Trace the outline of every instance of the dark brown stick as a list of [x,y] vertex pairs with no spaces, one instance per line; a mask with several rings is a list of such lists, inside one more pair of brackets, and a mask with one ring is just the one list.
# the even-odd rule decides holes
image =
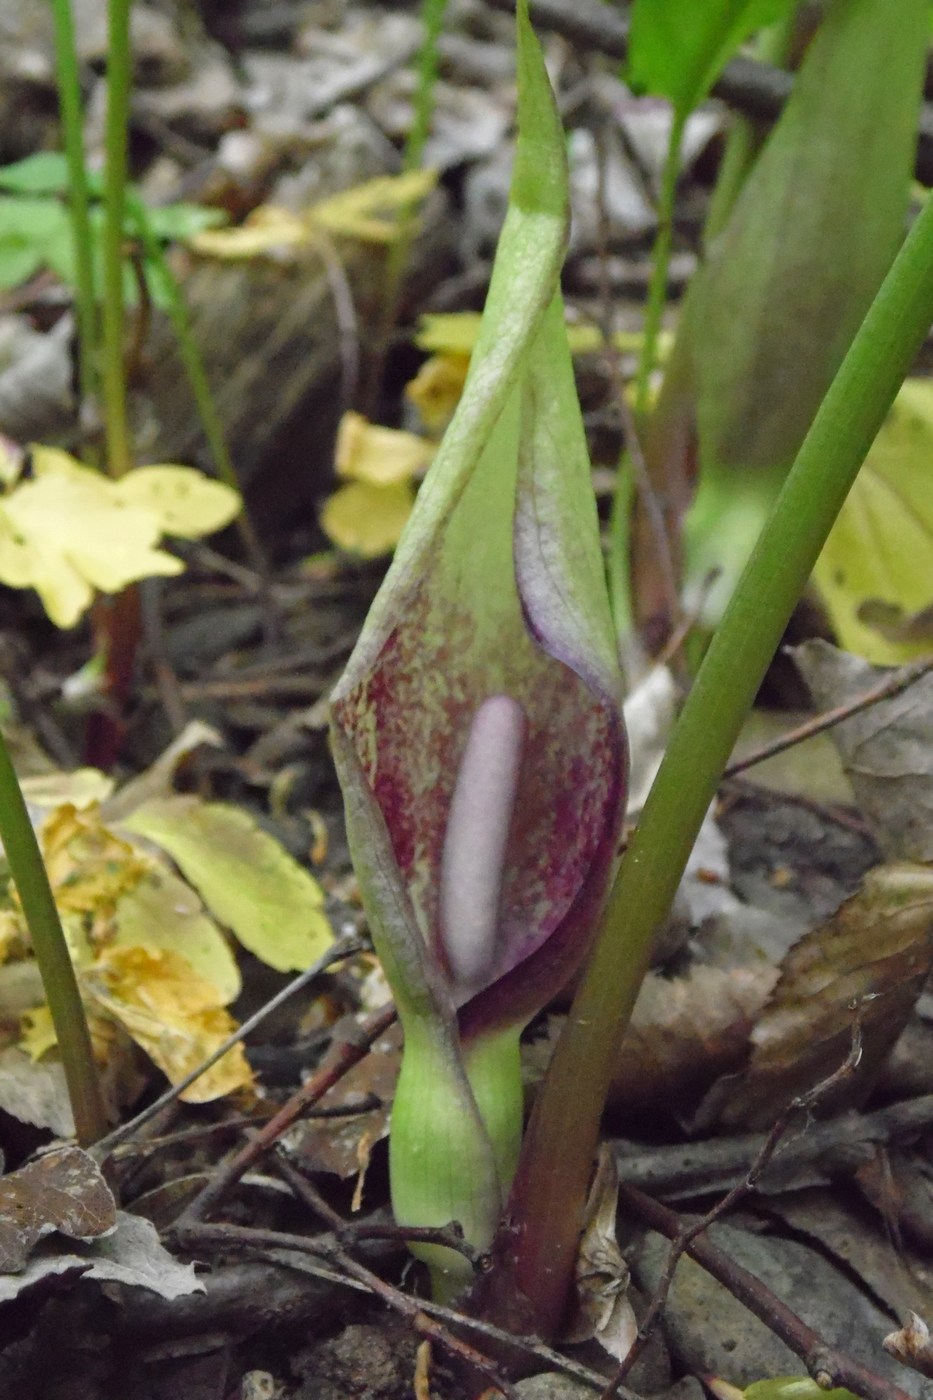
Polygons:
[[368,1053],[372,1045],[393,1023],[396,1017],[394,1005],[390,1004],[366,1019],[351,1036],[334,1046],[326,1062],[278,1112],[217,1173],[204,1189],[187,1207],[180,1222],[187,1226],[206,1217],[230,1188],[275,1144],[278,1138],[315,1104],[356,1064]]

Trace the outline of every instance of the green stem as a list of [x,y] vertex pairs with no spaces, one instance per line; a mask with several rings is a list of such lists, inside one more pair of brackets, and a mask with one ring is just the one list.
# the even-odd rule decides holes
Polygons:
[[928,201],[905,241],[823,401],[711,644],[671,739],[660,770],[610,896],[600,935],[557,1047],[526,1138],[510,1210],[511,1227],[519,1243],[513,1269],[518,1286],[531,1295],[547,1330],[557,1325],[567,1294],[602,1110],[619,1047],[648,963],[654,933],[670,906],[690,852],[742,724],[787,623],[860,466],[933,320],[933,201]]
[[[181,290],[158,238],[153,231],[144,201],[131,188],[126,195],[127,207],[139,236],[148,262],[162,286],[165,298],[165,307],[176,336],[183,365],[189,381],[203,429],[218,475],[231,488],[241,495],[241,487],[227,444],[223,426],[209,382],[203,359],[193,333],[188,312]],[[259,574],[264,576],[269,571],[264,551],[244,505],[235,522],[251,563]]]
[[87,1146],[104,1136],[107,1126],[89,1032],[73,966],[39,847],[5,741],[0,733],[0,836],[27,922],[57,1038],[79,1142]]
[[[638,427],[644,422],[649,406],[651,375],[655,365],[658,341],[667,294],[668,271],[672,246],[674,206],[683,134],[687,113],[678,113],[675,108],[662,177],[658,206],[658,230],[655,238],[641,349],[635,384],[635,422]],[[607,565],[611,607],[620,644],[624,649],[634,631],[634,611],[631,588],[631,523],[635,492],[632,465],[625,454],[619,464],[609,523]]]
[[679,112],[675,108],[662,176],[658,207],[658,228],[653,250],[653,262],[647,302],[642,347],[636,379],[636,417],[643,418],[649,408],[650,378],[655,365],[657,345],[667,294],[668,271],[672,246],[674,206],[684,128],[688,112]]
[[79,378],[82,407],[90,405],[96,397],[97,383],[98,326],[93,263],[93,240],[89,211],[89,199],[84,157],[82,95],[71,0],[53,0],[57,78],[64,147],[68,170],[68,202],[75,256]]
[[130,0],[108,0],[107,108],[105,128],[104,225],[103,244],[103,364],[102,373],[108,471],[115,477],[123,476],[132,464],[127,412],[123,351],[124,317],[123,275],[124,271],[124,225],[127,170],[128,117],[132,62],[129,35]]

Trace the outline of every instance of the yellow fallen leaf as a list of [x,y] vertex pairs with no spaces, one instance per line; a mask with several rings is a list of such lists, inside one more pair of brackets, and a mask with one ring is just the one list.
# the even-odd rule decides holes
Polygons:
[[320,231],[373,243],[391,243],[398,237],[403,225],[403,216],[427,194],[436,182],[437,174],[431,170],[415,170],[396,176],[383,176],[360,184],[309,207],[299,215],[277,206],[263,205],[252,211],[240,227],[202,230],[189,239],[190,246],[200,254],[229,259],[245,259],[263,255],[288,254],[314,243]]
[[896,665],[929,650],[928,640],[897,640],[870,625],[867,617],[892,609],[907,616],[924,611],[933,601],[933,491],[931,487],[931,462],[933,458],[933,380],[906,380],[852,488],[814,570],[813,580],[828,611],[840,646],[877,664]]
[[58,908],[63,913],[89,916],[92,921],[92,938],[108,936],[117,901],[136,886],[152,868],[153,860],[119,837],[101,821],[97,804],[80,811],[67,802],[54,810],[45,820],[39,834],[43,858]]
[[[236,1029],[234,1020],[219,1002],[218,989],[197,974],[184,957],[164,949],[137,947],[109,948],[84,979],[84,986],[100,1010],[119,1022],[174,1084],[200,1065]],[[187,1102],[207,1102],[251,1084],[252,1076],[241,1045],[236,1046],[180,1096]]]
[[116,934],[113,946],[145,946],[179,954],[189,962],[197,974],[215,987],[221,1004],[229,1004],[240,992],[241,980],[237,964],[226,939],[212,919],[208,916],[198,895],[184,882],[167,869],[153,869],[131,890],[120,898],[115,911]]
[[263,204],[251,212],[239,227],[201,230],[188,241],[196,253],[226,259],[247,259],[262,255],[285,253],[308,244],[312,237],[306,220],[284,208]]
[[130,814],[122,825],[143,836],[168,853],[219,923],[233,932],[242,945],[278,971],[302,971],[324,953],[334,938],[323,908],[324,895],[316,880],[244,811],[229,804],[203,802],[196,798],[179,796],[147,802]]
[[339,490],[326,500],[321,511],[320,522],[328,537],[344,551],[366,558],[374,558],[391,552],[397,544],[414,504],[414,492],[408,484],[378,487],[364,482],[353,482]]
[[55,807],[68,803],[80,812],[96,803],[103,803],[112,795],[115,785],[113,779],[94,768],[81,768],[70,772],[58,771],[19,779],[20,785],[27,804],[40,808]]
[[46,1004],[26,1011],[22,1017],[22,1028],[19,1044],[34,1061],[41,1059],[45,1054],[57,1045],[57,1038],[50,1010]]
[[433,455],[433,446],[415,434],[373,424],[361,414],[350,411],[343,415],[338,431],[335,453],[335,464],[338,475],[347,479],[365,482],[375,486],[389,486],[407,482],[425,471]]
[[[132,484],[132,474],[118,482],[80,464],[60,449],[34,447],[32,479],[18,482],[0,501],[0,581],[17,588],[35,587],[52,622],[63,628],[73,626],[92,601],[95,590],[117,593],[130,583],[146,577],[175,575],[184,569],[180,560],[156,547],[170,517],[172,533],[201,535],[236,514],[236,495],[218,483],[204,482],[209,491],[193,490],[190,469],[161,467],[145,469],[139,487]],[[193,500],[200,502],[193,513],[199,520],[184,525]]]
[[[457,312],[453,313],[427,313],[420,318],[415,342],[419,348],[433,354],[470,355],[476,342],[482,315],[477,312]],[[592,354],[600,352],[604,347],[604,338],[601,330],[593,324],[568,324],[567,329],[568,340],[572,354]],[[625,354],[636,354],[640,352],[643,336],[641,331],[619,330],[612,335],[612,344],[615,349]],[[672,333],[664,331],[659,339],[657,354],[659,363],[663,363],[670,351],[673,341]]]
[[238,494],[225,484],[189,467],[165,464],[136,467],[114,484],[114,495],[123,502],[150,510],[159,522],[163,534],[186,538],[200,538],[223,528],[232,522],[240,510],[242,502]]
[[381,176],[341,192],[314,206],[308,212],[309,222],[332,233],[378,243],[390,243],[398,237],[403,225],[403,216],[426,196],[436,184],[437,172],[432,169],[416,169],[394,176]]
[[462,393],[469,365],[469,353],[448,351],[434,355],[423,364],[413,380],[406,385],[405,394],[410,403],[417,409],[424,427],[436,436],[443,432],[453,414]]

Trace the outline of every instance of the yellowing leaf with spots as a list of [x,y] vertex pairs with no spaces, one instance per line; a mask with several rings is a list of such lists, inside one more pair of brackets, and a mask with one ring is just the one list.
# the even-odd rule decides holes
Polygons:
[[933,602],[933,380],[906,380],[852,488],[816,566],[813,579],[830,616],[840,646],[877,664],[896,665],[929,650],[929,639],[898,640],[869,623],[872,616],[923,613]]
[[62,913],[90,916],[99,927],[108,925],[120,897],[132,890],[152,867],[153,861],[117,835],[102,822],[96,805],[80,811],[70,804],[64,804],[53,811],[43,824],[40,833],[40,843],[46,868],[58,908]]
[[157,547],[163,532],[199,536],[230,521],[240,507],[236,493],[188,468],[158,467],[143,469],[140,485],[133,485],[133,473],[116,482],[83,465],[58,448],[34,447],[32,479],[18,481],[0,500],[0,581],[16,588],[35,587],[51,620],[62,628],[72,627],[92,602],[95,590],[112,594],[145,577],[175,575],[184,569],[181,560]]
[[[235,1029],[235,1022],[221,1004],[217,988],[196,973],[186,958],[166,950],[138,946],[109,948],[85,977],[82,985],[98,1008],[121,1024],[173,1084],[178,1082],[211,1055]],[[241,1045],[237,1045],[180,1096],[187,1102],[207,1102],[250,1084],[253,1079]]]
[[158,519],[163,534],[186,538],[199,538],[224,528],[235,518],[241,507],[241,497],[226,484],[207,477],[193,468],[168,464],[137,467],[113,484],[115,496],[125,504],[150,511]]
[[303,970],[323,954],[334,938],[323,908],[324,898],[319,885],[288,853],[245,812],[231,805],[203,802],[196,798],[178,796],[144,803],[123,820],[124,828],[147,838],[171,856],[187,881],[194,887],[218,922],[233,932],[244,947],[278,971]]

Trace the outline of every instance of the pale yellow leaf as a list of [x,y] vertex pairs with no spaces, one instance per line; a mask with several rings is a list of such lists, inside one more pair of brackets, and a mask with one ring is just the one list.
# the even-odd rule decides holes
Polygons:
[[[470,355],[476,342],[482,315],[477,312],[456,312],[452,313],[429,313],[420,318],[415,341],[419,348],[433,354]],[[592,354],[602,352],[605,343],[602,331],[593,324],[568,324],[567,329],[568,340],[572,354]],[[612,335],[612,347],[625,354],[639,354],[643,338],[641,331],[619,330]],[[669,354],[673,341],[671,332],[662,332],[657,349],[658,363],[663,363]]]
[[[235,1029],[235,1022],[219,1001],[218,989],[195,972],[190,963],[176,952],[138,947],[114,947],[104,953],[84,982],[98,1008],[120,1023],[174,1084],[204,1062]],[[253,1079],[241,1045],[236,1046],[180,1096],[187,1102],[207,1102],[250,1084]]]
[[170,855],[188,881],[197,889],[209,910],[250,951],[279,971],[303,970],[324,953],[334,938],[323,909],[323,894],[317,882],[288,853],[245,812],[228,804],[204,803],[193,797],[175,797],[148,802],[126,817],[124,826],[152,841]]
[[57,1037],[49,1008],[44,1004],[24,1013],[22,1019],[22,1027],[19,1045],[30,1057],[33,1061],[37,1061],[57,1044]]
[[907,616],[925,611],[933,599],[933,380],[906,380],[851,490],[814,570],[814,582],[828,611],[840,646],[877,664],[896,665],[929,650],[929,640],[900,641],[884,635],[859,614],[864,605],[874,605],[877,613],[888,607]]
[[227,259],[247,259],[282,251],[289,251],[307,244],[311,237],[306,221],[286,209],[270,205],[262,205],[255,209],[238,228],[204,229],[189,239],[190,246],[200,254]]
[[219,1002],[225,1005],[234,1000],[241,988],[240,973],[226,938],[206,912],[199,897],[189,886],[167,869],[154,869],[118,902],[115,914],[116,935],[113,946],[143,946],[179,954],[189,962],[197,974],[217,989]]
[[198,538],[228,526],[240,511],[242,502],[238,494],[225,484],[207,477],[201,472],[189,467],[173,465],[153,465],[135,468],[114,484],[114,493],[119,500],[151,511],[164,534],[187,538]]
[[43,808],[60,806],[67,803],[79,811],[106,801],[113,794],[114,780],[95,768],[81,768],[70,771],[56,771],[46,774],[22,778],[20,785],[27,804]]
[[350,411],[343,415],[338,431],[335,454],[335,464],[338,476],[382,487],[408,482],[425,471],[433,455],[433,447],[422,438],[412,433],[372,424],[361,414]]
[[324,502],[320,517],[322,527],[332,541],[345,551],[366,558],[374,558],[391,552],[397,544],[414,504],[414,492],[408,484],[379,487],[363,482],[352,482],[332,495]]
[[402,224],[399,214],[403,215],[427,195],[437,182],[437,172],[430,169],[417,169],[395,176],[382,176],[353,187],[313,206],[306,213],[311,224],[325,229],[330,233],[378,243],[391,243],[399,234]]
[[469,365],[469,354],[449,351],[434,355],[423,364],[413,380],[406,385],[405,396],[417,410],[426,429],[438,435],[445,429],[458,403],[463,390]]

